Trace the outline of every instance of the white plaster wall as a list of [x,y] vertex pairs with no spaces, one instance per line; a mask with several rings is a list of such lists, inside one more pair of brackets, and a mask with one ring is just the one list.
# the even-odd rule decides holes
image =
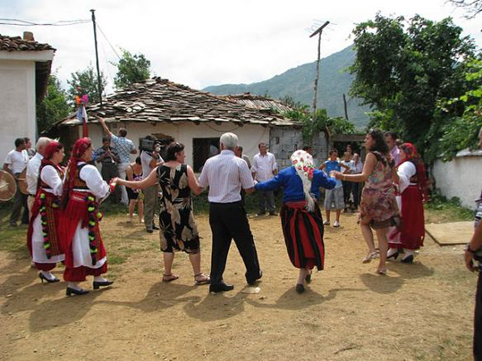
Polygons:
[[29,137],[34,145],[36,140],[36,111],[35,88],[35,61],[18,61],[0,60],[0,163],[3,164],[6,154],[14,148],[14,142],[16,138],[25,137]]
[[453,197],[458,197],[464,207],[472,209],[475,207],[474,200],[479,197],[482,187],[482,156],[470,156],[466,157],[458,157],[450,162],[443,162],[439,160],[434,163],[433,174],[436,182],[436,186],[441,192],[441,194],[449,199]]
[[[176,124],[166,123],[133,123],[119,123],[117,128],[112,128],[112,132],[116,134],[119,127],[124,127],[128,130],[127,138],[132,140],[137,148],[139,144],[139,139],[151,134],[160,133],[171,136],[177,141],[185,145],[186,163],[193,166],[193,138],[210,138],[219,137],[226,132],[233,132],[238,136],[239,144],[243,146],[243,153],[248,155],[251,159],[258,151],[258,143],[263,142],[269,144],[269,128],[258,125],[245,125],[240,127],[232,123],[222,124],[218,125],[212,122],[197,125],[193,123],[184,122]],[[93,123],[89,125],[89,134],[95,148],[102,146],[101,140],[103,135],[101,126],[97,124]],[[136,156],[132,154],[131,158],[133,162]]]

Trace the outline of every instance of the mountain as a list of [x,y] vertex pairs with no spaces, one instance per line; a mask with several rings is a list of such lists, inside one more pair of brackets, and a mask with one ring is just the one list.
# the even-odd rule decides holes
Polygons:
[[[343,94],[346,94],[348,105],[348,118],[360,129],[365,127],[370,119],[364,114],[370,110],[368,106],[359,106],[360,100],[355,98],[349,99],[348,92],[354,77],[345,70],[354,63],[355,53],[351,45],[343,50],[322,59],[320,65],[320,74],[317,104],[317,108],[326,108],[329,116],[344,116]],[[279,99],[285,96],[290,96],[295,100],[307,105],[312,106],[314,94],[314,81],[316,65],[316,61],[290,69],[283,73],[265,81],[249,84],[229,84],[207,87],[203,90],[217,95],[238,94],[248,92],[258,95],[268,95],[273,98]]]

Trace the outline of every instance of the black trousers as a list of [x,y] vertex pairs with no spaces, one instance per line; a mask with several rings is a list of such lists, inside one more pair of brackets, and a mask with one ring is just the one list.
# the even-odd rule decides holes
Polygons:
[[[17,185],[17,191],[14,198],[14,202],[12,208],[12,212],[10,218],[10,225],[16,225],[18,220],[22,213],[22,218],[21,220],[22,224],[29,224],[29,214],[27,202],[28,196],[22,193],[19,188],[19,183],[20,182],[16,181]],[[21,212],[23,207],[23,213]]]
[[474,334],[473,345],[474,361],[482,361],[482,269],[479,268],[479,272],[477,286],[475,307],[474,326]]
[[345,208],[349,208],[350,196],[352,192],[352,187],[353,183],[348,181],[342,181],[344,198]]
[[248,283],[254,282],[259,277],[260,271],[258,258],[253,236],[250,229],[246,212],[241,202],[236,202],[232,203],[210,203],[209,221],[212,232],[213,241],[211,263],[211,285],[215,285],[222,282],[228,254],[232,239],[234,240],[245,265],[246,269],[245,277]]
[[[118,168],[117,164],[113,163],[109,164],[105,163],[107,164],[102,164],[101,173],[103,180],[109,183],[111,179],[119,176],[118,172]],[[111,202],[120,202],[121,198],[121,191],[120,187],[116,187],[114,191],[113,198],[111,198]]]
[[355,182],[353,183],[352,184],[352,191],[354,202],[354,206],[356,209],[359,205],[360,195],[360,189],[361,183]]

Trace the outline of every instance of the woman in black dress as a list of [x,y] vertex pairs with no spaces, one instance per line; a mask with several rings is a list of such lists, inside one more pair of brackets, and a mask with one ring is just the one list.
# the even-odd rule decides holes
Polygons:
[[183,251],[188,253],[193,268],[195,284],[209,284],[209,277],[201,272],[201,265],[199,234],[194,219],[191,193],[200,194],[204,188],[199,186],[198,182],[191,167],[185,164],[185,158],[184,145],[174,142],[167,146],[165,163],[157,167],[148,177],[141,181],[129,181],[118,179],[117,183],[133,189],[148,187],[157,183],[161,186],[163,195],[160,206],[160,246],[164,256],[164,262],[165,272],[163,276],[163,282],[169,282],[178,279],[178,275],[172,273],[172,265],[175,251]]

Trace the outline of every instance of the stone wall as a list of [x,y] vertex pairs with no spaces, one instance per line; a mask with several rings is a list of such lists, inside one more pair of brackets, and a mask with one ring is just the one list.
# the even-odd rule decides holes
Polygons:
[[[290,157],[295,150],[303,148],[304,144],[302,136],[302,129],[297,129],[285,127],[280,127],[270,129],[269,146],[269,151],[275,155],[278,164],[279,170],[289,167],[291,164]],[[312,143],[314,160],[316,165],[318,166],[322,160],[326,160],[328,156],[327,138],[324,132],[320,132],[317,137],[315,136]]]

